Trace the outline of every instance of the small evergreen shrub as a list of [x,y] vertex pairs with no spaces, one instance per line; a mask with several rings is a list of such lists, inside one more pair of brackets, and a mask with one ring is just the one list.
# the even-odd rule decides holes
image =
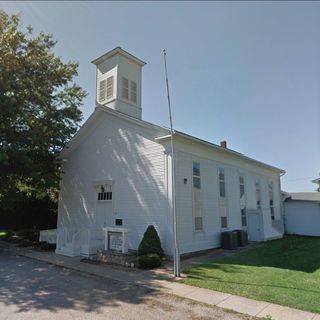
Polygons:
[[163,258],[164,252],[161,246],[161,242],[157,232],[154,226],[150,224],[145,232],[143,237],[138,248],[138,256],[141,256],[149,254],[157,254],[160,258],[161,260],[162,256]]
[[137,262],[139,267],[145,269],[149,269],[159,267],[161,264],[161,259],[159,255],[157,254],[145,254],[147,255],[142,255],[137,257]]

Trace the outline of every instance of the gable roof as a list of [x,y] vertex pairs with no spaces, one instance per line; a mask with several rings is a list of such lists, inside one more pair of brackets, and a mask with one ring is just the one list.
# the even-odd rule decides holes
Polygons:
[[[104,106],[98,106],[87,120],[83,125],[73,137],[66,146],[61,153],[62,157],[67,155],[69,149],[70,149],[79,142],[93,124],[95,120],[99,118],[98,113],[101,112],[105,112],[117,117],[121,118],[134,123],[138,125],[143,127],[147,127],[159,131],[160,136],[155,140],[160,143],[165,140],[170,139],[170,132],[169,128],[151,123],[128,115]],[[280,174],[284,174],[285,170],[265,163],[246,156],[243,154],[228,148],[224,148],[218,145],[193,136],[183,132],[175,130],[174,132],[174,136],[180,136],[186,139],[194,142],[199,143],[210,148],[241,158],[252,163],[280,173]]]
[[69,141],[61,152],[59,157],[63,158],[66,157],[68,153],[78,145],[87,134],[92,127],[93,127],[97,120],[101,118],[99,113],[103,112],[131,122],[143,127],[151,128],[152,129],[157,130],[163,134],[169,133],[170,132],[168,128],[156,125],[152,123],[142,120],[136,118],[128,115],[119,111],[116,111],[108,107],[100,105],[95,107],[94,111],[89,117],[83,124],[76,133]]
[[130,53],[124,50],[120,47],[117,47],[113,49],[104,54],[97,58],[91,61],[92,63],[96,65],[113,56],[114,55],[119,54],[131,60],[141,66],[143,66],[147,63],[136,57]]
[[[280,174],[284,174],[285,170],[282,169],[265,163],[246,156],[243,154],[228,148],[220,147],[222,146],[207,141],[190,135],[186,133],[179,131],[175,130],[174,135],[183,137],[184,138],[191,141],[202,144],[203,145],[231,155],[233,155],[248,161],[257,165],[262,166],[268,169],[270,169],[274,171],[278,171]],[[171,138],[170,134],[166,136],[160,137],[155,140],[159,141],[164,141]]]

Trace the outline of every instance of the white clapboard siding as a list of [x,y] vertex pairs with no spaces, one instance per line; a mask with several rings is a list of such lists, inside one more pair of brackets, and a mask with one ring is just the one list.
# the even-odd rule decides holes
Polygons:
[[64,173],[61,188],[59,211],[59,223],[68,226],[75,226],[79,228],[88,226],[93,222],[96,202],[96,195],[93,182],[105,179],[114,180],[113,191],[113,221],[117,218],[123,219],[123,227],[130,229],[129,236],[129,244],[131,249],[136,249],[148,225],[153,224],[157,228],[164,247],[170,255],[171,242],[167,235],[168,227],[168,204],[166,194],[165,171],[164,167],[165,163],[163,147],[154,141],[155,136],[162,135],[157,131],[142,127],[106,113],[101,112],[99,121],[78,147],[72,151],[63,169]]
[[[169,134],[166,130],[137,121],[132,121],[113,112],[105,112],[101,110],[93,123],[92,130],[88,130],[77,147],[73,147],[63,168],[64,173],[61,185],[58,225],[77,229],[90,227],[95,221],[96,199],[95,181],[113,180],[113,212],[110,222],[114,223],[116,218],[123,220],[123,227],[129,228],[129,248],[137,249],[144,232],[149,224],[153,224],[157,229],[166,253],[172,255],[172,213],[170,205],[170,170],[170,157],[166,154],[169,150],[167,145],[162,146],[155,138]],[[267,183],[272,181],[274,188],[274,208],[276,220],[281,220],[279,173],[241,158],[225,152],[205,147],[198,143],[176,139],[175,143],[176,157],[176,198],[178,222],[178,238],[181,253],[185,253],[219,247],[221,230],[219,211],[219,192],[217,172],[219,167],[225,168],[226,194],[226,204],[228,220],[227,231],[242,228],[240,208],[239,173],[245,177],[246,207],[250,210],[256,210],[255,187],[255,180],[260,178],[261,190],[261,203],[263,219],[263,240],[281,237],[282,233],[271,220]],[[201,178],[201,208],[203,229],[195,231],[194,221],[192,185],[192,161],[200,162]]]
[[[207,149],[203,149],[200,145],[176,142],[177,158],[176,182],[177,190],[177,210],[179,218],[179,231],[180,247],[181,253],[185,253],[212,248],[220,247],[220,234],[222,230],[220,226],[219,206],[218,199],[219,193],[217,171],[219,166],[225,168],[226,190],[226,201],[228,220],[228,230],[241,229],[239,178],[240,173],[245,176],[246,185],[247,209],[256,209],[255,188],[255,179],[259,178],[261,182],[261,191],[264,220],[264,234],[265,240],[279,237],[283,234],[277,230],[272,226],[267,188],[268,181],[273,181],[274,189],[274,205],[276,220],[281,219],[280,200],[279,193],[278,176],[275,172],[264,169],[244,161],[238,160],[232,156]],[[194,231],[194,224],[192,186],[192,161],[200,162],[201,179],[202,213],[203,227],[203,231]],[[185,177],[188,182],[184,184]]]
[[320,236],[320,202],[314,201],[302,201],[288,200],[284,202],[285,210],[286,232],[289,234],[295,234],[309,236]]

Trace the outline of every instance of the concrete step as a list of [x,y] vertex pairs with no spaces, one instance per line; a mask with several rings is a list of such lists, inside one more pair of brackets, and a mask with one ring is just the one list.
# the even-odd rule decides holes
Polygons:
[[56,253],[59,254],[66,256],[73,257],[78,256],[80,255],[76,253],[71,250],[68,250],[64,248],[60,248],[62,249],[58,249],[57,248]]
[[79,254],[75,252],[74,253],[74,248],[72,242],[68,242],[59,249],[56,250],[56,253],[71,257],[78,256],[79,256]]
[[73,245],[72,242],[69,242],[63,245],[65,246],[62,247],[72,249]]

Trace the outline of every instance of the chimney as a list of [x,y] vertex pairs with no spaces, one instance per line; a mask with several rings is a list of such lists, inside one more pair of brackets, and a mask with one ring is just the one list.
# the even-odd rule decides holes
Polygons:
[[224,140],[220,142],[220,146],[223,148],[227,148],[227,141]]

